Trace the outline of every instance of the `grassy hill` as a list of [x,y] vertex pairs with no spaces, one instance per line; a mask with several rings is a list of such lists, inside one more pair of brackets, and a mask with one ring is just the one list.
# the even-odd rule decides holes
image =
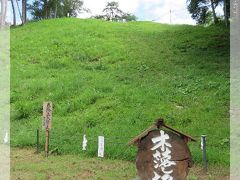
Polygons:
[[[104,135],[106,139],[106,146],[105,155],[109,158],[135,160],[136,148],[125,146],[128,141],[154,122],[156,118],[163,117],[168,124],[199,139],[201,134],[207,134],[207,150],[210,164],[219,164],[228,166],[229,160],[229,31],[220,26],[208,27],[202,27],[183,25],[166,25],[148,22],[117,23],[113,22],[104,22],[97,20],[58,19],[31,23],[11,30],[11,140],[12,146],[35,146],[35,130],[41,127],[42,101],[53,101],[54,107],[53,128],[51,132],[50,149],[58,148],[61,153],[75,153],[96,156],[97,152],[97,135]],[[201,157],[200,142],[190,144],[191,151],[195,162],[200,163]],[[82,134],[88,135],[88,148],[86,152],[81,152]],[[41,132],[41,146],[44,147],[44,132]]]

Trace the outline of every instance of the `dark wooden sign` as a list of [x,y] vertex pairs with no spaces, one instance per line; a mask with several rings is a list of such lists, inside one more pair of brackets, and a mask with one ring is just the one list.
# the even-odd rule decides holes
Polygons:
[[136,164],[138,175],[141,180],[186,180],[190,167],[192,167],[192,159],[190,151],[187,145],[190,136],[179,133],[175,130],[170,127],[171,131],[159,126],[155,124],[142,133],[131,141],[128,143],[137,145],[138,149],[136,160]]

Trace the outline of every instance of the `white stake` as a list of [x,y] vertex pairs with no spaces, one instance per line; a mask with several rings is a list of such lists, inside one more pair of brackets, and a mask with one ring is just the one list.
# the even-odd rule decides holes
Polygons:
[[84,150],[85,151],[87,146],[87,142],[88,142],[85,134],[84,133],[82,145],[82,150]]
[[104,157],[104,136],[98,136],[98,157]]
[[8,142],[8,133],[6,132],[4,139],[4,144],[7,144]]

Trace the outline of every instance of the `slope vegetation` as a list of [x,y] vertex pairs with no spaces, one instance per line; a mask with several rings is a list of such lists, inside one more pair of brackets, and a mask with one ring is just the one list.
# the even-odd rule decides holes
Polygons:
[[[30,23],[25,26],[17,28],[11,30],[11,140],[12,146],[35,146],[36,128],[41,128],[42,101],[53,101],[54,107],[53,128],[51,132],[50,149],[57,149],[59,153],[75,153],[96,156],[98,135],[104,135],[106,143],[105,156],[111,158],[134,160],[136,148],[126,146],[127,142],[154,122],[156,118],[163,117],[166,123],[199,139],[201,134],[207,134],[207,143],[209,163],[228,165],[229,159],[229,31],[220,26],[208,27],[202,27],[183,25],[168,25],[146,22],[119,23],[94,20],[67,19],[48,20]],[[190,144],[190,146],[195,162],[201,162],[201,155],[200,142]],[[88,148],[86,152],[82,152],[81,147],[83,134],[87,134],[88,142]],[[41,146],[44,147],[44,132],[41,132]]]

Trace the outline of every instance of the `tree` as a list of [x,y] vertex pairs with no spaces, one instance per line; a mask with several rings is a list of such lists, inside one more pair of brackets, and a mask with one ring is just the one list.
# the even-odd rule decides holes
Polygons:
[[136,21],[137,17],[134,15],[130,13],[126,13],[124,12],[120,9],[119,8],[119,3],[114,1],[110,2],[108,2],[106,6],[103,10],[104,15],[97,15],[92,18],[101,19],[103,19],[109,21]]
[[188,4],[188,11],[192,14],[192,18],[196,20],[198,24],[204,24],[209,21],[208,20],[210,16],[212,17],[213,21],[215,24],[218,22],[218,18],[216,14],[216,7],[221,4],[225,5],[224,6],[224,16],[227,22],[229,18],[228,13],[230,14],[229,4],[230,0],[187,0]]
[[30,13],[34,20],[40,20],[45,18],[44,9],[44,2],[41,0],[34,0],[32,4],[28,4],[27,8],[30,12]]
[[218,21],[215,10],[218,4],[218,1],[216,0],[210,0],[211,4],[212,12],[213,16],[213,20],[215,24],[218,22]]
[[13,26],[16,26],[16,13],[15,9],[14,2],[15,1],[11,0],[12,11],[13,15]]
[[21,12],[18,1],[20,0],[15,0],[17,5],[19,16],[22,22],[23,25],[23,20]]
[[108,2],[106,6],[103,10],[103,12],[107,13],[105,15],[105,16],[108,21],[118,21],[121,17],[123,15],[123,11],[119,9],[119,3],[114,1],[110,2]]
[[121,18],[123,18],[121,19],[127,22],[132,21],[136,21],[137,19],[137,18],[134,14],[128,13],[124,13]]
[[95,15],[97,16],[93,16],[92,18],[99,19],[105,19],[105,16],[103,15]]
[[81,12],[86,10],[83,7],[83,1],[81,0],[63,0],[63,4],[62,2],[64,11],[63,13],[66,18],[68,16],[73,17],[77,17],[78,13],[82,13]]
[[51,4],[51,0],[43,0],[43,5],[42,9],[43,7],[44,18],[47,19],[49,18],[49,13],[50,15],[49,10],[49,5]]
[[191,15],[193,19],[197,21],[197,24],[205,24],[207,19],[207,15],[208,15],[207,13],[209,9],[207,5],[205,4],[207,4],[207,0],[188,0],[189,3],[187,8]]
[[27,0],[22,0],[22,24],[25,24],[27,20]]
[[7,6],[7,0],[0,0],[0,28],[3,28],[6,24],[6,20]]
[[81,0],[34,0],[32,4],[28,5],[28,8],[30,12],[33,17],[33,19],[39,20],[40,19],[44,19],[62,17],[66,17],[70,16],[71,17],[76,17],[77,15],[83,11],[87,11],[87,9],[85,8],[83,8],[83,1]]
[[223,8],[224,14],[224,18],[226,26],[229,26],[230,10],[230,0],[223,0],[223,4],[224,4]]
[[57,18],[58,8],[59,5],[58,4],[57,0],[55,0],[54,4],[55,4],[54,17],[55,18]]

